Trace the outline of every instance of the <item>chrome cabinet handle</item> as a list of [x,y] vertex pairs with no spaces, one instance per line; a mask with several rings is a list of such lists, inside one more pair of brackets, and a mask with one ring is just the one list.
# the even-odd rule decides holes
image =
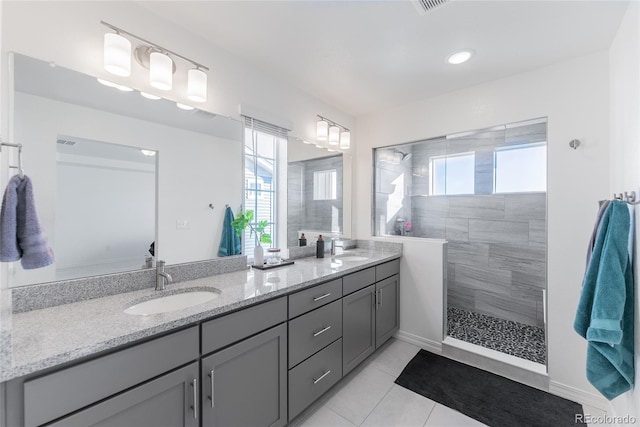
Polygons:
[[198,412],[197,402],[198,400],[197,379],[195,377],[192,381],[193,393],[193,404],[191,408],[193,409],[193,418],[196,419],[198,418],[197,412]]
[[214,408],[214,370],[211,370],[209,374],[208,375],[210,379],[210,394],[209,399],[211,402],[211,408]]
[[313,298],[313,301],[316,302],[328,297],[331,296],[331,293],[326,293],[326,294],[316,297]]
[[375,291],[375,308],[378,309],[379,303],[379,291]]
[[313,337],[316,337],[322,334],[332,328],[330,327],[332,326],[328,326],[318,331],[313,334]]
[[318,378],[317,379],[313,379],[313,383],[314,385],[321,381],[323,379],[332,372],[329,370],[323,374]]
[[381,309],[383,305],[382,290],[383,290],[382,287],[379,291],[379,303]]

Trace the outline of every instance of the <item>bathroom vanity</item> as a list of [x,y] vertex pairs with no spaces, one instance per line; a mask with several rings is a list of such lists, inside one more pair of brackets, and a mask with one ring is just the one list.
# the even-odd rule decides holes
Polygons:
[[148,316],[131,316],[122,311],[129,303],[153,294],[152,290],[136,291],[10,315],[11,328],[4,327],[1,380],[5,382],[5,411],[7,426],[171,426],[286,425],[391,337],[399,327],[399,250],[355,249],[341,258],[302,258],[293,265],[269,271],[240,271],[168,285],[171,291],[210,287],[220,290],[219,296],[212,301],[182,310]]

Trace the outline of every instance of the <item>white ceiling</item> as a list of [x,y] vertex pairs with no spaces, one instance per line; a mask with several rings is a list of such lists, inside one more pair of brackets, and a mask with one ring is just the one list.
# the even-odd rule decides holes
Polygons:
[[[336,1],[308,0],[304,1],[178,1],[142,2],[148,9],[240,57],[248,64],[287,81],[310,94],[354,116],[421,99],[545,66],[569,58],[608,48],[629,2],[612,0],[592,1],[502,1],[454,0],[423,15],[419,14],[411,1]],[[476,54],[467,64],[450,66],[444,61],[448,54],[462,48],[472,48]]]

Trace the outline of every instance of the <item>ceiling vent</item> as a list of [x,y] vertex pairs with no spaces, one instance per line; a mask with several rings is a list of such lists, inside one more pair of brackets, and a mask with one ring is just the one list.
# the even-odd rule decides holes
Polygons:
[[417,10],[420,15],[424,15],[428,12],[442,5],[447,3],[452,0],[412,0],[413,3]]

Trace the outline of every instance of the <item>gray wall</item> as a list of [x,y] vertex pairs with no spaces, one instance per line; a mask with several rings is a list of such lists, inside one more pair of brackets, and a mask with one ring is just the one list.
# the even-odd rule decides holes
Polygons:
[[[395,189],[392,183],[401,174],[405,175],[404,181],[409,187],[403,201],[403,207],[396,215],[404,215],[413,225],[412,236],[444,239],[448,240],[447,304],[453,306],[527,324],[544,326],[542,292],[546,285],[546,192],[493,194],[493,152],[498,147],[546,141],[546,123],[480,132],[447,139],[441,138],[398,146],[399,150],[412,153],[411,159],[396,166],[376,161],[376,209],[375,218],[376,234],[394,234],[390,220],[386,227],[382,225],[387,216],[387,201]],[[475,152],[475,195],[429,196],[429,159],[435,155]]]
[[[298,230],[332,231],[342,232],[343,228],[343,157],[335,156],[288,163],[288,230],[287,234],[288,246],[298,246]],[[313,172],[318,171],[336,169],[337,193],[337,200],[313,200]],[[309,244],[313,236],[306,236]],[[337,218],[334,222],[334,215],[337,211]]]

